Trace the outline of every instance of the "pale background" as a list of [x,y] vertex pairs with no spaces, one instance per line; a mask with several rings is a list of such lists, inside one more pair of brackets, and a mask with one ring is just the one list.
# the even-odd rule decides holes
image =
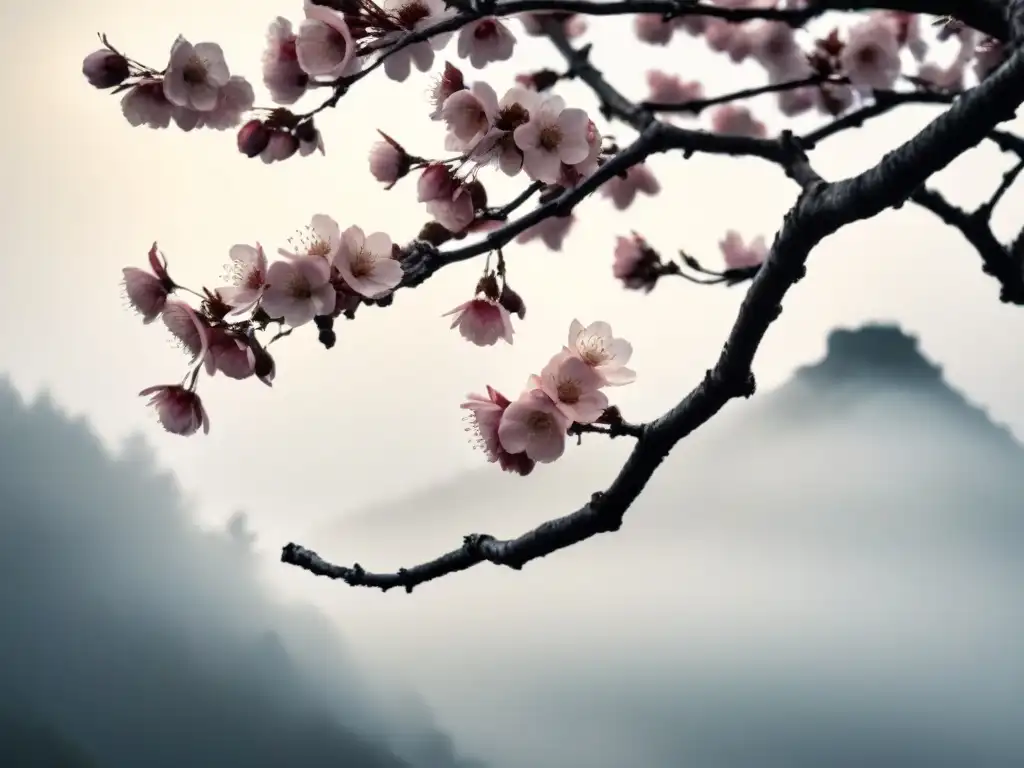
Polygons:
[[[464,436],[459,401],[488,383],[512,392],[562,344],[571,319],[604,319],[634,344],[638,383],[614,393],[626,416],[639,421],[659,414],[697,382],[718,354],[742,293],[667,281],[648,297],[624,292],[610,275],[614,237],[635,228],[666,253],[680,247],[715,265],[718,241],[727,228],[772,237],[796,190],[775,166],[717,158],[657,157],[651,163],[666,193],[639,200],[625,216],[597,196],[576,209],[582,220],[559,255],[538,246],[509,248],[510,279],[530,307],[512,345],[478,350],[460,338],[439,315],[469,297],[482,265],[473,262],[445,270],[415,291],[401,292],[388,310],[364,309],[354,323],[339,323],[336,349],[323,351],[310,327],[275,347],[279,373],[272,391],[252,381],[204,380],[200,386],[214,425],[209,436],[186,440],[161,433],[134,393],[151,384],[178,381],[186,362],[157,323],[146,328],[124,308],[119,286],[121,267],[142,264],[156,239],[180,282],[216,287],[231,245],[259,241],[272,253],[315,212],[405,241],[426,219],[410,184],[384,193],[368,174],[365,155],[379,127],[421,155],[440,147],[440,130],[426,118],[427,75],[416,74],[402,86],[372,76],[318,122],[327,142],[327,157],[299,158],[269,168],[236,153],[233,133],[132,130],[121,117],[116,98],[90,89],[80,74],[81,58],[95,47],[98,30],[131,56],[161,68],[175,34],[222,43],[233,71],[251,78],[264,105],[258,67],[266,24],[277,14],[300,18],[299,2],[145,4],[105,1],[4,4],[0,42],[8,60],[0,75],[8,111],[3,126],[4,254],[0,260],[0,366],[26,394],[48,387],[62,404],[89,419],[112,446],[141,430],[195,501],[204,521],[219,525],[236,509],[245,509],[269,554],[288,539],[316,545],[306,534],[365,506],[481,465]],[[828,330],[869,320],[894,320],[919,336],[929,356],[943,363],[948,379],[1020,436],[1024,433],[1020,308],[999,305],[997,283],[981,273],[978,255],[928,213],[909,206],[846,229],[813,252],[807,278],[792,290],[756,361],[755,372],[765,388],[783,381],[797,366],[821,355]],[[623,29],[592,20],[595,61],[627,95],[645,96],[644,69],[680,62],[714,94],[762,80],[757,67],[731,68],[683,36],[669,50],[630,48],[642,55],[623,55]],[[911,108],[825,143],[812,157],[823,177],[835,179],[864,170],[936,112]],[[1012,160],[985,146],[944,172],[941,187],[961,203],[975,205],[987,195]],[[562,65],[549,46],[521,34],[516,66],[485,70],[499,92],[520,68]],[[304,573],[277,578],[292,593],[346,603],[348,593],[315,588]],[[995,219],[998,235],[1012,237],[1023,197],[1017,191],[1006,198]],[[400,625],[401,604],[359,595],[360,616],[386,611]],[[572,103],[591,108],[588,92],[570,84],[562,91]],[[759,116],[778,128],[770,102],[759,102]],[[491,198],[499,203],[516,188],[494,183]],[[565,506],[539,511],[541,517],[568,512]],[[558,464],[541,470],[556,482]]]

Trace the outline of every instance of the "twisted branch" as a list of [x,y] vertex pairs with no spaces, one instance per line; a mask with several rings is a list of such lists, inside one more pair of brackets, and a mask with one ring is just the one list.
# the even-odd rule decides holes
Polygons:
[[[462,546],[428,562],[392,573],[369,573],[359,566],[347,567],[331,564],[311,550],[291,543],[282,550],[282,561],[351,585],[387,589],[400,586],[410,593],[415,586],[487,561],[519,570],[527,563],[602,533],[619,530],[627,511],[676,444],[715,416],[731,399],[751,396],[756,388],[751,366],[762,339],[782,311],[782,301],[790,288],[804,276],[806,260],[816,245],[846,225],[872,217],[915,196],[932,199],[921,191],[928,179],[985,138],[998,123],[1012,116],[1012,111],[1024,101],[1024,54],[1017,48],[1001,68],[980,85],[964,95],[914,137],[885,156],[876,166],[854,177],[829,184],[816,175],[796,141],[781,142],[788,157],[783,161],[803,188],[799,198],[784,219],[765,262],[753,280],[717,362],[700,383],[664,415],[641,426],[634,449],[612,483],[571,514],[553,519],[514,539],[500,540],[482,533],[465,536]],[[1015,41],[1021,40],[1023,0],[1014,0],[1012,17]],[[643,135],[660,133],[657,122],[646,127]]]

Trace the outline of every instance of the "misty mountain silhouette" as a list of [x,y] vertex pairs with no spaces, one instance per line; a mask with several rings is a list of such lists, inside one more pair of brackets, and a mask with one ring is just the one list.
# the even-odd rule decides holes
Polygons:
[[[8,383],[0,379],[0,712],[0,767],[17,768],[292,768],[297,765],[348,766],[352,768],[468,768],[482,764],[457,759],[449,739],[427,722],[389,722],[376,705],[372,685],[361,679],[331,623],[313,608],[276,602],[257,579],[257,560],[243,515],[233,518],[225,531],[203,531],[190,520],[180,493],[170,478],[158,472],[143,441],[131,439],[120,457],[111,456],[84,422],[67,418],[45,395],[27,406]],[[390,743],[400,731],[402,744]]]

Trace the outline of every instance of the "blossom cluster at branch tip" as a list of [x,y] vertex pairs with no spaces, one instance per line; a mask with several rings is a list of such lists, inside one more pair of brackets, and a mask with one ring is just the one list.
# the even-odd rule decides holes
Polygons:
[[514,402],[489,385],[486,395],[470,394],[461,407],[469,412],[466,418],[473,443],[483,451],[488,461],[499,465],[505,471],[527,476],[537,464],[553,462],[564,454],[568,430],[574,424],[590,424],[601,421],[611,406],[604,388],[625,385],[635,380],[635,372],[626,367],[632,354],[632,346],[626,340],[614,336],[609,323],[598,321],[585,327],[577,320],[572,320],[566,345],[542,368],[539,375],[530,375],[522,392]]
[[[154,244],[148,254],[149,271],[133,267],[123,269],[123,287],[129,304],[147,324],[159,318],[190,359],[188,372],[179,386],[146,389],[164,427],[172,433],[187,435],[208,427],[209,419],[196,391],[200,371],[239,380],[255,377],[270,387],[277,371],[267,345],[315,319],[321,342],[330,347],[334,340],[333,319],[343,314],[351,320],[361,303],[386,306],[403,277],[402,252],[384,232],[367,234],[355,225],[343,230],[329,215],[313,215],[311,224],[277,252],[280,258],[269,261],[261,245],[238,244],[232,247],[223,286],[194,292],[176,283],[169,275],[167,261]],[[282,328],[266,345],[256,335],[274,322]],[[186,294],[200,299],[198,308],[183,299]]]

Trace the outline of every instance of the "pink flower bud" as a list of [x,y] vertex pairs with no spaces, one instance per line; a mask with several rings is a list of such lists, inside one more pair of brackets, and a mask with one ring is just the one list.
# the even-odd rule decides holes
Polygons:
[[411,158],[403,147],[386,134],[378,130],[383,140],[374,144],[369,155],[370,170],[375,179],[384,184],[388,190],[409,172],[411,165]]
[[244,156],[251,158],[261,154],[267,147],[271,138],[271,132],[259,119],[253,119],[244,124],[240,129],[237,136],[238,149]]
[[111,88],[123,82],[130,74],[129,64],[123,56],[108,49],[101,49],[91,53],[83,59],[82,72],[92,86],[101,89]]

